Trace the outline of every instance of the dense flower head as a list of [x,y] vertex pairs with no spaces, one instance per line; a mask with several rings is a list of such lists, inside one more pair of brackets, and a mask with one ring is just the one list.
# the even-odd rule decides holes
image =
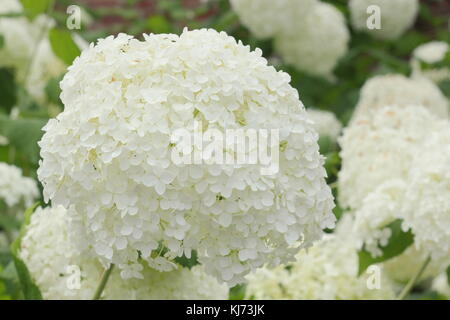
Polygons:
[[320,137],[328,137],[334,142],[336,141],[342,130],[342,125],[333,112],[315,109],[307,109],[307,112],[310,118],[314,123],[314,128],[318,133]]
[[446,266],[450,265],[450,121],[446,121],[446,125],[438,130],[432,131],[428,133],[427,138],[423,146],[417,151],[412,163],[405,192],[403,205],[400,211],[400,214],[404,221],[404,229],[411,228],[415,236],[415,243],[416,247],[429,253],[433,260],[440,261]]
[[[91,250],[106,264],[116,263],[124,278],[136,276],[134,269],[139,258],[158,270],[172,270],[172,258],[183,255],[190,257],[192,250],[196,251],[207,272],[232,285],[241,281],[247,273],[267,263],[274,265],[291,260],[300,247],[308,247],[322,236],[322,230],[334,226],[333,199],[325,180],[324,159],[319,155],[318,137],[296,91],[288,84],[291,77],[268,66],[259,49],[253,51],[225,33],[204,29],[184,32],[180,35],[146,35],[143,42],[124,34],[100,40],[76,59],[61,83],[65,111],[46,125],[44,135],[40,143],[42,160],[37,174],[44,185],[44,197],[71,209],[73,237],[80,239],[81,248]],[[213,164],[176,164],[171,159],[171,149],[186,145],[171,140],[171,133],[181,128],[193,133],[198,120],[206,131],[215,129],[223,131],[229,128],[280,129],[279,160],[279,172],[269,175],[261,175],[261,165]],[[159,255],[159,248],[165,248],[164,254]]]
[[3,201],[9,208],[17,207],[19,204],[24,209],[32,204],[39,195],[37,184],[33,179],[23,176],[21,169],[15,166],[0,162],[0,201]]
[[258,38],[270,38],[281,34],[292,33],[299,25],[303,23],[312,9],[318,2],[318,0],[279,0],[275,1],[271,0],[230,0],[233,9],[238,15],[243,24]]
[[291,64],[300,70],[315,75],[322,76],[331,78],[331,74],[340,59],[347,53],[350,36],[343,14],[331,4],[318,2],[305,18],[304,23],[293,30],[293,32],[282,34],[275,39],[275,47],[287,63]]
[[359,100],[351,120],[353,122],[359,119],[364,119],[371,118],[377,110],[386,106],[394,106],[401,108],[413,105],[419,105],[424,107],[434,114],[440,117],[448,118],[449,114],[449,107],[447,99],[436,85],[427,79],[423,78],[418,78],[410,79],[402,75],[392,74],[387,75],[377,76],[367,80],[361,90]]
[[334,235],[330,235],[307,251],[300,252],[295,263],[290,264],[288,268],[281,266],[274,269],[261,268],[255,273],[247,277],[249,281],[247,287],[247,298],[264,299],[285,299],[306,300],[313,299],[325,300],[358,299],[391,299],[395,297],[394,287],[387,277],[381,272],[382,277],[379,289],[375,288],[369,288],[367,275],[358,276],[358,260],[357,251],[350,236],[350,229],[345,232],[339,232]]
[[[34,281],[38,286],[45,299],[91,299],[93,296],[104,268],[96,259],[80,253],[70,240],[68,218],[66,211],[61,205],[56,207],[38,208],[33,214],[21,243],[20,256],[26,264]],[[156,299],[160,300],[173,299],[226,299],[228,295],[228,290],[227,286],[219,284],[216,279],[206,274],[201,266],[195,266],[191,270],[180,267],[176,270],[166,273],[162,273],[145,266],[140,266],[142,278],[123,280],[118,269],[113,270],[102,297],[106,299]]]
[[[42,34],[46,34],[47,30],[54,26],[54,21],[46,15],[41,14],[31,22],[25,16],[13,17],[0,17],[0,34],[4,39],[4,44],[0,51],[0,66],[5,67],[11,67],[16,69],[18,81],[25,82],[26,88],[32,97],[41,102],[45,99],[45,88],[49,80],[62,74],[65,70],[65,66],[61,60],[53,54],[48,37],[42,37]],[[0,9],[0,14],[23,13],[23,8],[18,0],[4,0]]]
[[[419,5],[419,0],[349,0],[349,6],[352,24],[355,29],[372,35],[377,38],[393,40],[398,38],[408,29],[414,24],[418,13]],[[375,11],[368,12],[369,6],[378,6],[381,20],[379,29],[377,28],[369,29],[367,25],[370,17],[375,14]]]
[[414,77],[425,77],[436,83],[450,79],[450,65],[443,62],[449,53],[449,44],[442,41],[432,41],[421,45],[414,50],[411,62]]
[[406,179],[416,153],[431,132],[440,130],[446,127],[447,123],[446,119],[439,119],[425,108],[418,106],[412,106],[401,108],[388,106],[375,111],[370,118],[355,120],[351,125],[344,129],[343,134],[338,141],[341,147],[342,168],[339,173],[339,200],[342,207],[354,209],[358,209],[361,205],[366,196],[385,182],[392,179]]

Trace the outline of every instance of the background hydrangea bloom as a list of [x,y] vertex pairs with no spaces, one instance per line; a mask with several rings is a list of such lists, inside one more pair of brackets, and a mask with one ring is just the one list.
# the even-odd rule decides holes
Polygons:
[[[450,79],[450,65],[442,66],[435,66],[438,64],[443,62],[449,52],[449,44],[442,41],[431,41],[416,48],[413,52],[413,56],[411,60],[411,64],[413,71],[413,76],[418,77],[423,76],[436,83]],[[422,64],[424,63],[428,65],[425,68]]]
[[351,123],[360,119],[371,118],[377,110],[386,106],[395,106],[401,108],[413,105],[419,105],[424,107],[432,113],[440,117],[448,118],[449,114],[449,106],[446,98],[435,84],[424,78],[417,78],[411,79],[401,75],[393,74],[378,76],[368,79],[361,89],[360,96],[351,120]]
[[333,112],[315,109],[308,109],[307,111],[308,115],[314,123],[314,129],[318,132],[320,137],[327,137],[331,139],[331,141],[335,142],[340,134],[342,130],[342,125]]
[[382,277],[379,289],[369,289],[367,283],[367,275],[357,276],[358,266],[357,252],[351,237],[350,223],[346,220],[339,223],[347,226],[337,226],[341,230],[335,235],[328,236],[319,243],[307,251],[303,251],[297,255],[297,262],[290,264],[288,268],[280,266],[272,270],[262,268],[254,274],[248,276],[249,282],[247,288],[247,298],[264,299],[293,299],[297,300],[316,299],[322,300],[361,299],[393,299],[395,295],[394,287],[387,277],[381,272]]
[[[349,3],[352,24],[355,29],[372,35],[377,38],[394,40],[398,38],[408,29],[414,24],[419,10],[419,0],[350,0]],[[376,5],[380,8],[381,20],[381,29],[369,29],[367,26],[367,21],[372,13],[367,13],[367,8],[372,5]]]
[[416,151],[420,148],[431,132],[443,130],[448,124],[447,119],[439,119],[424,108],[419,106],[410,106],[405,108],[391,107],[384,107],[372,114],[372,118],[357,120],[344,130],[339,142],[341,149],[342,167],[339,173],[339,197],[340,205],[347,208],[358,209],[361,205],[365,197],[383,183],[392,179],[407,179]]
[[[197,250],[199,259],[207,272],[232,285],[243,280],[244,275],[266,263],[277,264],[291,260],[300,247],[307,247],[322,237],[322,230],[334,226],[333,198],[325,180],[324,160],[318,151],[318,137],[296,91],[289,84],[290,76],[269,66],[259,50],[253,51],[225,33],[203,29],[183,32],[181,36],[171,35],[148,35],[143,42],[123,34],[101,40],[76,59],[61,83],[65,111],[46,125],[44,135],[40,143],[42,160],[38,171],[46,199],[66,207],[72,206],[73,232],[80,240],[81,248],[91,249],[105,264],[114,263],[121,269],[123,277],[135,277],[134,268],[139,256],[151,266],[161,270],[172,270],[172,258],[183,255],[190,257],[192,250]],[[201,121],[205,129],[249,128],[280,129],[280,171],[272,175],[261,175],[259,165],[177,165],[171,161],[171,132],[183,127],[193,132],[194,121]],[[162,257],[156,254],[160,247],[168,249]],[[294,245],[302,238],[301,246]]]
[[[287,63],[291,64],[300,70],[313,75],[322,76],[332,78],[332,72],[338,62],[347,53],[350,35],[346,25],[345,19],[341,12],[331,4],[318,2],[305,19],[305,23],[300,26],[295,28],[291,33],[284,33],[275,39],[275,47]],[[323,46],[326,42],[326,47]]]
[[39,191],[36,183],[33,179],[22,176],[22,170],[15,166],[0,162],[0,201],[4,201],[7,206],[11,208],[21,205],[20,209],[24,209],[32,204],[39,195]]
[[[75,248],[70,240],[68,228],[68,215],[62,206],[51,208],[38,208],[32,216],[21,243],[20,256],[27,265],[33,279],[40,289],[44,299],[92,299],[102,273],[104,269],[96,259],[83,255]],[[163,273],[141,266],[142,278],[124,280],[120,277],[119,270],[113,270],[102,297],[106,299],[136,299],[140,300],[153,299],[175,299],[225,299],[229,296],[227,286],[219,284],[216,279],[206,274],[201,266],[197,266],[191,269],[180,268],[171,272]]]
[[249,28],[252,33],[258,38],[270,38],[280,34],[293,33],[297,33],[296,27],[301,24],[306,20],[312,9],[318,2],[318,0],[279,0],[275,1],[271,0],[230,0],[233,9],[238,15],[244,25]]

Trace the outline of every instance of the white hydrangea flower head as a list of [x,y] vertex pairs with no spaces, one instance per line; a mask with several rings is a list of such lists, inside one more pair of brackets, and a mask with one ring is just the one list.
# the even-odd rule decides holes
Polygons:
[[[95,253],[105,264],[114,263],[121,269],[124,277],[133,276],[133,272],[128,272],[137,262],[139,256],[150,265],[161,270],[171,270],[175,256],[190,256],[192,249],[196,251],[207,272],[232,285],[242,281],[247,273],[267,263],[275,265],[290,261],[301,247],[307,247],[322,237],[323,229],[334,226],[333,198],[325,180],[324,159],[319,155],[318,137],[296,91],[288,84],[291,77],[268,66],[260,50],[253,51],[225,33],[204,29],[184,32],[180,35],[145,35],[145,41],[140,41],[124,34],[103,39],[83,52],[69,69],[61,84],[65,111],[46,125],[44,135],[40,143],[42,160],[37,173],[44,187],[44,196],[53,203],[76,209],[71,211],[74,237],[81,238],[80,246]],[[281,129],[280,134],[280,169],[275,175],[261,175],[259,165],[217,165],[175,164],[171,159],[171,132],[180,128],[192,131],[195,121],[201,121],[205,129],[248,128]],[[154,254],[161,246],[168,249],[163,256]]]
[[448,283],[447,274],[445,273],[441,273],[440,275],[433,280],[432,287],[433,290],[445,296],[449,299],[450,299],[450,287]]
[[411,79],[402,75],[392,74],[387,75],[377,76],[366,81],[360,92],[360,97],[350,123],[352,123],[360,119],[364,119],[373,117],[373,113],[386,106],[394,106],[401,108],[413,105],[419,105],[424,107],[434,114],[445,119],[449,117],[449,105],[447,99],[436,85],[427,79],[423,78],[417,78]]
[[[353,29],[367,33],[377,38],[392,40],[399,38],[402,34],[414,24],[419,10],[419,0],[349,0],[349,7]],[[373,12],[368,13],[368,8],[374,5],[379,6],[381,19],[380,29],[369,29],[367,23]]]
[[441,130],[447,126],[447,121],[438,118],[423,107],[417,106],[411,106],[402,108],[387,106],[372,114],[372,118],[359,119],[343,130],[343,134],[338,140],[341,147],[342,166],[338,178],[340,205],[345,208],[359,209],[366,196],[385,182],[392,179],[407,179],[417,149],[420,149],[423,143],[428,137],[430,132]]
[[432,260],[441,261],[442,265],[446,266],[450,265],[450,121],[446,121],[446,126],[428,133],[426,142],[417,152],[412,163],[407,186],[404,196],[404,202],[400,214],[404,221],[403,224],[406,229],[411,228],[415,236],[415,244],[417,248],[426,252],[431,256]]
[[[387,245],[391,236],[391,230],[385,227],[397,219],[401,219],[400,212],[403,202],[403,195],[406,188],[405,180],[393,179],[382,184],[365,198],[361,206],[354,214],[354,221],[351,232],[355,238],[355,244],[358,250],[364,249],[374,257],[382,256],[382,250],[379,248]],[[417,272],[427,257],[426,252],[417,250],[413,244],[401,254],[393,258],[383,262],[384,270],[390,279],[400,282],[406,282],[412,278]],[[425,279],[434,276],[442,272],[442,265],[431,261],[420,279]]]
[[36,181],[30,178],[23,176],[21,169],[15,166],[0,162],[0,201],[3,201],[10,208],[15,208],[21,205],[20,209],[24,209],[32,205],[35,200],[39,197],[39,192]]
[[310,118],[314,123],[314,128],[318,133],[320,137],[326,137],[330,138],[334,142],[336,142],[342,130],[342,125],[333,112],[315,109],[307,109],[308,114]]
[[[305,18],[305,23],[295,29],[295,32],[283,34],[275,39],[275,45],[276,49],[287,63],[291,64],[298,69],[307,73],[314,75],[332,78],[332,72],[338,62],[347,53],[350,36],[343,14],[331,4],[319,2]],[[326,42],[326,47],[323,46]]]
[[398,218],[398,212],[400,208],[403,194],[405,187],[405,182],[400,179],[393,179],[383,183],[372,192],[367,195],[362,202],[361,207],[355,210],[355,216],[353,228],[353,232],[355,236],[357,249],[363,248],[367,251],[374,257],[378,257],[382,255],[381,247],[386,246],[391,236],[391,231],[387,226]]
[[[93,296],[104,269],[97,259],[81,254],[70,240],[68,217],[66,210],[61,206],[50,208],[38,208],[33,214],[21,243],[20,256],[26,264],[34,281],[40,289],[44,299],[91,299]],[[103,299],[112,299],[161,300],[172,299],[176,300],[187,299],[226,299],[228,295],[228,287],[218,283],[216,279],[206,274],[201,266],[195,266],[190,270],[182,267],[170,272],[162,273],[144,266],[138,265],[142,275],[140,279],[134,279],[122,280],[119,269],[114,269],[105,288]]]
[[[435,67],[431,65],[444,61],[443,60],[449,52],[449,44],[445,42],[441,41],[432,41],[418,47],[414,50],[412,59],[411,60],[411,64],[413,71],[413,77],[425,77],[436,83],[446,80],[450,80],[450,65]],[[431,66],[431,68],[427,69],[422,68],[422,64],[423,62]]]
[[[54,77],[61,75],[66,69],[64,63],[54,55],[47,37],[41,38],[44,33],[54,25],[54,21],[45,15],[40,15],[31,22],[25,17],[4,17],[0,18],[0,33],[4,38],[5,44],[0,50],[0,66],[16,68],[18,81],[22,82],[26,81],[25,85],[30,95],[38,101],[43,102],[45,98],[45,88],[49,80]],[[15,0],[7,0],[5,4],[0,10],[0,14],[13,13],[22,13],[23,9],[19,1]]]
[[288,268],[280,266],[272,270],[263,268],[248,276],[247,298],[262,299],[328,300],[392,299],[395,297],[394,286],[387,277],[381,272],[382,277],[379,289],[369,289],[367,282],[367,275],[357,276],[358,268],[358,260],[357,251],[350,239],[340,235],[330,235],[307,251],[303,251],[297,255],[297,262],[291,264]]
[[238,15],[243,24],[249,29],[255,37],[263,39],[273,37],[280,34],[295,33],[299,24],[302,24],[312,9],[318,2],[317,0],[279,0],[275,1],[271,0],[230,0],[233,9]]

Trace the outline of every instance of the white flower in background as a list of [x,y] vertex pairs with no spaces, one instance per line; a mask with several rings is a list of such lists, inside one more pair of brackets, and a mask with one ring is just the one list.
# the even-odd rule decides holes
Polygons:
[[[358,250],[364,249],[374,257],[382,256],[382,252],[381,248],[388,244],[391,236],[391,230],[386,226],[400,218],[401,220],[400,212],[403,202],[403,195],[407,184],[403,180],[397,179],[393,179],[382,184],[365,198],[360,208],[354,212],[354,223],[351,231],[355,238],[355,244]],[[421,267],[427,257],[426,252],[418,250],[412,245],[401,254],[384,262],[384,272],[392,279],[398,282],[406,282],[412,278]],[[421,278],[424,279],[438,275],[442,270],[443,266],[439,263],[431,262],[426,269]]]
[[5,137],[1,135],[0,136],[0,146],[4,146],[9,144],[9,140]]
[[[307,247],[322,237],[323,229],[334,226],[333,198],[325,180],[324,159],[319,155],[318,137],[296,91],[288,84],[291,77],[268,66],[260,50],[253,51],[225,33],[204,29],[184,32],[180,35],[146,35],[144,42],[123,34],[101,40],[76,59],[61,83],[65,111],[46,125],[44,135],[40,143],[42,160],[38,172],[47,201],[76,209],[69,211],[73,219],[71,230],[83,248],[91,249],[106,264],[115,263],[125,277],[133,277],[138,257],[159,270],[173,269],[172,259],[177,256],[190,256],[192,250],[197,250],[199,259],[208,273],[231,285],[243,281],[245,275],[266,263],[273,265],[289,262],[301,247]],[[171,132],[180,128],[192,131],[194,121],[201,121],[204,127],[224,130],[229,128],[280,129],[280,171],[273,175],[260,175],[260,165],[176,165],[171,160]],[[162,247],[168,248],[163,256],[155,256],[156,250]]]
[[290,33],[284,33],[275,39],[275,45],[276,49],[287,63],[291,64],[300,70],[315,75],[322,76],[331,78],[332,72],[338,62],[347,52],[350,35],[346,25],[345,19],[341,12],[332,5],[318,2],[305,18],[304,23]]
[[[411,58],[411,63],[413,71],[413,77],[418,77],[423,76],[429,79],[434,82],[438,83],[442,81],[450,79],[450,65],[435,67],[432,65],[442,62],[448,53],[449,51],[449,44],[445,42],[441,41],[432,41],[418,47],[414,50],[412,60]],[[422,63],[425,63],[431,66],[424,68],[422,67]]]
[[[21,243],[20,256],[26,264],[33,279],[40,289],[45,299],[92,299],[104,269],[96,259],[82,254],[75,248],[70,240],[68,228],[68,215],[62,206],[51,208],[38,208],[32,216]],[[118,269],[113,270],[103,294],[103,299],[135,299],[139,300],[152,299],[226,299],[228,295],[228,289],[225,285],[221,285],[212,277],[207,275],[201,266],[197,266],[191,269],[181,268],[171,272],[163,273],[138,265],[142,275],[141,279],[122,280]]]
[[[352,25],[356,30],[364,32],[378,38],[391,40],[399,38],[402,34],[414,24],[419,10],[419,0],[349,0],[349,6]],[[368,29],[367,22],[374,13],[373,12],[367,13],[369,6],[378,6],[380,10],[381,21],[380,29]]]
[[34,201],[38,198],[39,194],[38,188],[36,183],[33,179],[23,176],[20,168],[0,162],[0,201],[3,201],[10,209],[19,205],[23,206],[23,209],[32,205]]
[[448,108],[449,106],[446,98],[435,84],[425,78],[411,79],[407,78],[402,75],[391,74],[391,75],[376,76],[368,80],[361,89],[359,100],[351,120],[352,123],[360,119],[370,119],[377,110],[386,106],[395,106],[401,108],[413,105],[419,105],[424,107],[437,116],[444,118],[448,118],[449,114]]
[[345,208],[358,209],[366,196],[385,182],[392,179],[406,179],[408,175],[417,150],[421,148],[424,141],[429,138],[431,132],[443,130],[448,124],[447,119],[440,119],[421,106],[412,106],[400,108],[391,106],[382,108],[371,114],[371,118],[355,120],[349,127],[344,129],[343,134],[338,140],[342,150],[340,154],[342,161],[342,166],[338,177],[339,191],[339,201],[341,206]]
[[314,122],[314,129],[318,132],[320,137],[327,137],[331,139],[335,143],[342,130],[342,125],[333,112],[315,109],[306,109],[310,119]]
[[433,290],[445,296],[449,299],[450,299],[450,288],[446,273],[443,273],[441,274],[433,280],[432,287]]
[[404,196],[404,202],[400,214],[404,221],[404,228],[411,228],[415,236],[414,244],[417,248],[429,253],[432,260],[441,261],[444,266],[450,265],[450,121],[446,121],[446,126],[428,132],[425,144],[418,150],[410,167],[410,172]]
[[230,0],[233,9],[238,15],[243,24],[249,29],[255,37],[264,39],[273,37],[280,34],[293,33],[298,33],[297,27],[302,24],[309,14],[312,9],[318,2],[317,0],[279,0],[275,1],[271,0]]
[[[44,15],[40,15],[31,22],[24,16],[18,17],[0,17],[0,33],[4,38],[5,44],[0,50],[0,66],[16,68],[17,74],[17,79],[21,82],[26,82],[25,85],[30,95],[38,101],[42,103],[45,99],[45,88],[49,80],[54,77],[61,75],[65,70],[65,66],[61,60],[54,55],[51,49],[50,43],[46,35],[49,29],[54,25],[54,21],[50,18]],[[0,8],[0,14],[13,13],[21,13],[23,10],[19,1],[15,0],[5,0],[7,5]]]
[[248,276],[247,298],[263,299],[327,300],[391,299],[395,297],[394,287],[381,269],[380,289],[369,289],[367,284],[368,274],[364,274],[358,277],[358,255],[348,230],[346,233],[338,231],[336,235],[330,235],[307,251],[300,252],[297,256],[297,262],[290,264],[288,268],[280,266],[272,270],[263,268]]

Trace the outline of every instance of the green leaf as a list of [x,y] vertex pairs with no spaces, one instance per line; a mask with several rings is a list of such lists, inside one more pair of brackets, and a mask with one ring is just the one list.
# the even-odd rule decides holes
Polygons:
[[2,68],[0,71],[0,108],[5,108],[8,114],[17,101],[17,93],[14,74],[11,70]]
[[439,87],[445,96],[449,99],[450,99],[450,80],[444,80],[439,83]]
[[171,31],[171,25],[165,17],[161,15],[156,15],[149,17],[147,20],[147,27],[154,33],[170,33]]
[[62,61],[68,65],[71,65],[73,61],[76,57],[80,55],[80,50],[74,41],[70,32],[65,30],[61,30],[56,28],[49,29],[49,40],[53,51],[55,55],[61,59]]
[[21,3],[24,9],[25,15],[31,20],[33,19],[40,14],[45,13],[48,9],[50,5],[53,5],[53,0],[20,0]]
[[0,50],[4,45],[4,38],[0,33]]
[[37,143],[41,138],[43,134],[42,128],[47,123],[47,119],[10,119],[9,117],[0,115],[0,135],[4,136],[9,140],[9,144],[13,146],[28,157],[31,162],[37,163],[39,159],[39,148]]
[[24,218],[21,231],[19,237],[12,243],[11,248],[11,252],[13,256],[13,259],[20,282],[24,297],[27,300],[42,300],[42,296],[39,288],[35,285],[33,281],[26,265],[20,258],[20,251],[22,238],[26,232],[26,228],[30,222],[32,214],[39,204],[39,201],[32,206],[26,210],[24,214]]
[[173,260],[180,265],[189,269],[199,264],[197,256],[197,253],[194,249],[191,254],[191,258],[187,258],[183,253],[183,256],[182,257],[178,257]]
[[230,289],[229,294],[229,300],[244,300],[246,291],[246,285],[244,284],[238,284]]
[[399,255],[405,251],[414,241],[414,237],[413,233],[409,229],[406,233],[401,229],[402,220],[398,219],[386,226],[388,228],[391,230],[391,236],[387,245],[383,247],[378,247],[382,250],[382,255],[375,258],[368,252],[364,248],[358,252],[359,262],[359,267],[358,276],[362,274],[370,265],[378,263],[383,262]]
[[45,88],[45,90],[47,97],[49,101],[58,105],[62,105],[62,103],[60,99],[61,90],[59,84],[61,80],[62,76],[57,78],[53,78],[49,80]]

